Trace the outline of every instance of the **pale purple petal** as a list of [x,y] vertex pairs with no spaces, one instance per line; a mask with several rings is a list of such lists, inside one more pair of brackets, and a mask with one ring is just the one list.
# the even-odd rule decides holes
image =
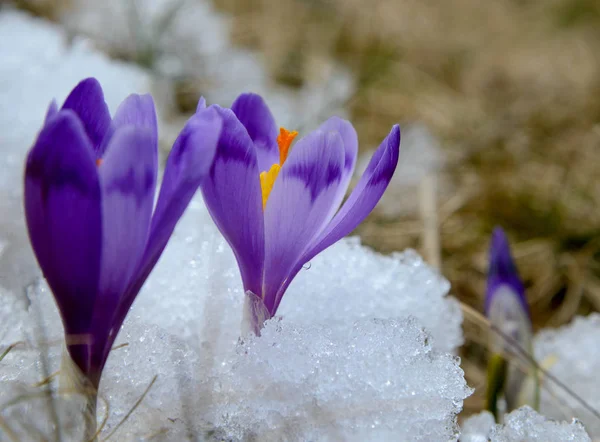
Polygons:
[[[101,86],[95,78],[88,78],[79,83],[68,96],[62,108],[73,110],[79,117],[92,144],[95,149],[99,149],[111,122],[110,114],[106,103]],[[97,154],[98,158],[102,154]]]
[[125,295],[119,306],[119,317],[124,318],[131,304],[158,260],[168,241],[178,221],[183,214],[193,196],[208,173],[213,161],[222,126],[221,120],[216,110],[211,108],[199,112],[191,117],[175,142],[167,161],[160,193],[151,223],[150,234],[143,258]]
[[120,104],[111,123],[110,127],[107,131],[98,153],[103,156],[108,145],[114,133],[119,127],[130,126],[149,129],[152,134],[156,144],[158,139],[158,126],[155,105],[152,97],[148,94],[143,95],[131,94]]
[[396,124],[374,154],[366,170],[348,199],[326,228],[313,243],[303,258],[301,265],[307,262],[319,253],[351,232],[366,218],[376,205],[387,187],[397,166],[400,143],[400,127]]
[[206,103],[206,99],[202,96],[201,96],[198,103],[197,107],[196,112],[199,112],[207,107]]
[[285,281],[295,276],[292,272],[303,253],[331,219],[332,213],[332,205],[335,204],[344,167],[344,148],[342,138],[338,132],[327,132],[315,131],[299,141],[284,164],[276,180],[265,209],[265,256],[264,301],[271,314],[275,314],[275,307],[283,293],[279,290]]
[[100,284],[101,299],[97,300],[94,313],[94,325],[98,333],[112,325],[116,327],[115,333],[121,324],[112,324],[117,305],[139,264],[148,239],[157,175],[157,147],[151,130],[128,126],[117,130],[112,138],[103,161],[99,169],[102,192],[103,226],[103,251]]
[[116,112],[112,122],[116,128],[128,125],[139,127],[149,128],[154,133],[158,131],[157,119],[154,101],[150,94],[139,95],[137,94],[131,94],[121,103]]
[[264,227],[262,207],[262,197],[259,174],[254,145],[245,128],[232,111],[215,106],[210,106],[216,109],[223,121],[223,128],[220,136],[214,161],[208,175],[201,186],[204,200],[215,223],[234,251],[241,273],[245,289],[257,293],[262,293],[262,276],[264,260]]
[[25,171],[24,205],[29,234],[32,246],[43,273],[54,295],[63,319],[66,334],[86,333],[98,290],[102,241],[101,196],[99,180],[94,161],[94,153],[83,126],[75,113],[70,110],[62,110],[43,128],[28,156]]
[[279,151],[277,141],[277,137],[279,132],[272,114],[261,96],[251,93],[247,93],[239,96],[232,105],[231,109],[235,114],[240,122],[244,125],[255,146],[259,172],[268,171],[272,165],[279,162]]
[[338,193],[336,200],[332,206],[333,215],[339,208],[343,200],[347,190],[355,168],[358,152],[358,138],[355,130],[349,121],[336,117],[331,117],[321,125],[319,129],[324,132],[334,131],[339,133],[343,140],[344,152],[344,165],[341,182],[338,188]]

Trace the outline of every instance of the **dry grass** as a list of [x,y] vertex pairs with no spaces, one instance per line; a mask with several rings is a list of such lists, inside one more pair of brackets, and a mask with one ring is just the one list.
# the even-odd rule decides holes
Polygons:
[[[52,21],[58,21],[60,18],[63,12],[72,6],[73,0],[12,0],[16,7],[27,11],[36,16],[42,17]],[[6,2],[10,2],[10,0]]]

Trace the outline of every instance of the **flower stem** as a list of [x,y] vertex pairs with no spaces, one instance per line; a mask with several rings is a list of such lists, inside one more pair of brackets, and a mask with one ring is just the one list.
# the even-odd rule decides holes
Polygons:
[[81,408],[84,424],[84,429],[83,440],[87,442],[93,442],[97,441],[97,421],[96,417],[97,409],[97,389],[89,379],[72,360],[66,347],[63,351],[61,362],[61,368],[59,378],[59,393],[66,395],[75,395],[79,398],[83,398],[82,410]]
[[256,295],[251,291],[247,291],[246,294],[244,306],[244,311],[242,323],[242,336],[245,336],[250,333],[260,336],[260,332],[264,325],[264,322],[271,318],[271,316],[264,304],[261,298]]

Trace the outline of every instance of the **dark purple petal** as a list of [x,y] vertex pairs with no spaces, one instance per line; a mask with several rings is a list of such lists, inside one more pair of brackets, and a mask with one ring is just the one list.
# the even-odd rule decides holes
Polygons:
[[[25,171],[24,205],[29,234],[32,246],[44,275],[53,293],[62,316],[66,335],[85,335],[88,331],[98,291],[102,248],[101,190],[95,163],[94,153],[83,126],[75,113],[70,110],[62,110],[50,120],[40,133],[27,159]],[[84,372],[88,369],[89,357],[89,343],[69,347],[73,359]]]
[[134,299],[158,260],[168,241],[178,221],[183,214],[193,196],[207,174],[212,164],[221,130],[222,122],[216,110],[211,108],[199,112],[190,118],[175,142],[168,159],[158,200],[151,223],[150,234],[143,258],[125,295],[122,299],[119,308],[118,316],[123,318],[119,322],[123,320]]
[[53,99],[50,104],[47,110],[44,121],[44,125],[48,123],[50,119],[57,115],[58,111],[58,107],[56,102],[57,101]]
[[239,96],[232,105],[231,109],[246,129],[255,146],[259,172],[268,171],[272,165],[279,162],[279,151],[277,142],[278,130],[274,118],[262,97],[256,94],[247,93]]
[[[109,128],[111,121],[110,113],[106,104],[101,86],[95,78],[89,78],[80,82],[73,90],[67,98],[62,108],[73,110],[79,117],[92,144],[95,149],[99,149],[106,133]],[[97,153],[97,157],[102,156]]]
[[282,168],[275,182],[265,208],[265,256],[264,299],[265,305],[273,315],[283,293],[280,289],[285,281],[296,276],[292,272],[302,255],[331,219],[333,215],[332,207],[336,201],[344,167],[344,151],[343,140],[338,132],[327,132],[315,131],[299,141]]
[[223,121],[223,125],[214,160],[209,173],[202,183],[201,188],[206,205],[215,223],[234,251],[241,273],[245,289],[257,293],[262,293],[262,276],[264,261],[264,225],[262,207],[262,197],[259,174],[254,145],[245,128],[232,111],[215,106],[210,106],[216,109]]
[[207,107],[206,103],[206,99],[202,96],[201,96],[198,103],[197,107],[196,112],[199,112]]
[[335,214],[342,202],[355,169],[358,151],[358,138],[355,130],[349,121],[336,117],[331,117],[326,122],[321,125],[319,129],[324,132],[334,131],[339,133],[342,137],[344,149],[344,165],[342,177],[339,187],[338,194],[335,202],[332,207]]
[[485,299],[485,311],[488,312],[494,296],[497,292],[498,288],[502,286],[508,286],[518,299],[524,311],[529,316],[529,308],[525,296],[524,287],[520,279],[512,257],[508,240],[504,232],[500,227],[496,227],[493,232],[490,246],[489,265],[486,296]]
[[307,262],[319,253],[351,232],[366,218],[376,205],[387,187],[397,166],[400,144],[400,127],[396,124],[374,154],[364,173],[348,199],[330,223],[314,242],[299,262],[300,266]]

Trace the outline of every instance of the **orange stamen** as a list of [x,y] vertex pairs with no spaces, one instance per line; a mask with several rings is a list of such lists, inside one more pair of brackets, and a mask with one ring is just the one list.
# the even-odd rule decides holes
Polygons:
[[280,133],[277,139],[280,155],[280,164],[274,163],[268,171],[264,171],[260,173],[260,181],[262,193],[262,198],[263,210],[265,210],[268,199],[280,170],[287,158],[290,147],[294,139],[299,133],[295,131],[289,131],[284,128],[280,128]]
[[287,158],[290,146],[293,141],[298,134],[298,131],[289,131],[281,126],[279,135],[277,138],[277,142],[279,147],[280,155],[280,166],[282,166]]
[[266,207],[267,201],[279,172],[280,168],[279,164],[273,164],[268,172],[264,172],[260,173],[260,181],[261,185],[262,195],[263,211]]
[[103,160],[102,158],[97,158],[99,159],[96,159],[95,163],[98,168],[101,164],[102,164]]

